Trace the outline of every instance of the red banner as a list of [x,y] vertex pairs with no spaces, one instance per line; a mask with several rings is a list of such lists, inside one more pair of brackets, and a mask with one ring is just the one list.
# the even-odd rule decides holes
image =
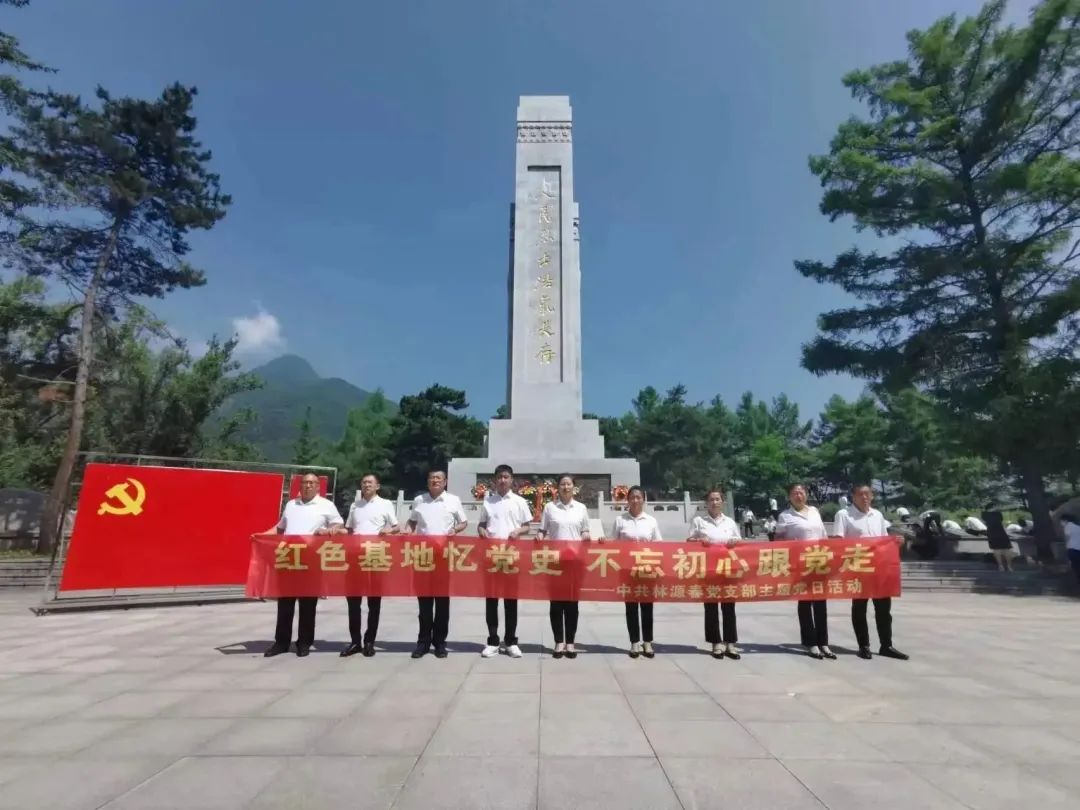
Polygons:
[[279,516],[284,478],[279,474],[164,467],[91,464],[86,469],[80,493],[74,528],[59,588],[64,591],[100,589],[243,584],[249,566],[251,533],[265,531]]
[[611,542],[495,541],[475,537],[389,536],[301,536],[263,535],[253,538],[247,593],[249,597],[366,595],[492,597],[549,600],[696,602],[876,598],[900,595],[901,575],[897,539],[889,537],[846,540],[741,543],[733,547],[683,542]]

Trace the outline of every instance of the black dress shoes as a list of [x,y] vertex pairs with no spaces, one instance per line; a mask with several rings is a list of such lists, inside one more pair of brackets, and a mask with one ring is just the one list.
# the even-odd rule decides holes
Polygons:
[[289,644],[283,644],[276,642],[264,652],[264,657],[273,657],[288,652],[289,648]]
[[448,656],[448,651],[445,644],[436,644],[434,648],[434,654],[436,658],[443,659]]
[[806,653],[812,658],[819,660],[823,659],[823,655],[815,648],[811,646],[807,646],[805,649]]
[[902,652],[891,646],[882,646],[879,651],[879,655],[898,660],[909,660],[909,656]]
[[430,650],[430,645],[425,643],[418,643],[411,655],[412,659],[419,659],[426,655]]
[[364,657],[371,657],[375,656],[376,652],[375,647],[373,643],[365,643],[363,647],[362,653]]
[[868,647],[860,647],[857,652],[857,656],[862,659],[867,660],[872,659],[872,653]]
[[297,657],[305,657],[309,655],[310,651],[310,646],[297,644],[296,653]]
[[361,652],[362,648],[361,644],[353,642],[348,645],[345,649],[340,652],[340,657],[349,657]]

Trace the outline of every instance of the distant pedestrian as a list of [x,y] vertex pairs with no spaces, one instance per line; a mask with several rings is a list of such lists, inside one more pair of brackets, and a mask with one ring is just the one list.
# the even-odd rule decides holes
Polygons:
[[[1012,571],[1012,560],[1014,555],[1011,539],[1006,531],[1002,512],[991,504],[987,504],[982,514],[981,524],[987,537],[988,545],[1000,571]],[[967,527],[967,521],[975,519],[970,517],[964,522]]]
[[1060,517],[1066,542],[1067,555],[1076,576],[1078,583],[1080,583],[1080,518],[1069,513],[1064,513]]
[[742,517],[742,532],[744,537],[751,538],[754,532],[753,524],[755,517],[753,511],[748,508],[744,510]]

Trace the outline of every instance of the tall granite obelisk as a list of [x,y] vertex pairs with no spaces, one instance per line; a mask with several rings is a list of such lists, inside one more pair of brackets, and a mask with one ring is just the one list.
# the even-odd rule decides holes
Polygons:
[[490,420],[485,459],[454,459],[449,466],[449,488],[466,497],[480,475],[490,475],[497,464],[509,463],[518,475],[553,477],[561,472],[606,479],[607,486],[639,483],[639,465],[634,459],[606,459],[597,420],[582,419],[581,310],[581,285],[578,206],[573,193],[572,124],[570,103],[567,96],[521,96],[517,113],[515,200],[511,208],[512,259],[509,275],[508,403],[509,419]]

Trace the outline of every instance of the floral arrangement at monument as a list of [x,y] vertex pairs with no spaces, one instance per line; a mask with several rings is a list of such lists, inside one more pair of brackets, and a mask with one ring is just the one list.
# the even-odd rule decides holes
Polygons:
[[620,484],[612,488],[612,499],[616,502],[622,502],[627,500],[629,489],[627,485]]
[[477,483],[472,489],[472,494],[475,500],[479,501],[483,501],[488,490],[487,486],[482,483]]

